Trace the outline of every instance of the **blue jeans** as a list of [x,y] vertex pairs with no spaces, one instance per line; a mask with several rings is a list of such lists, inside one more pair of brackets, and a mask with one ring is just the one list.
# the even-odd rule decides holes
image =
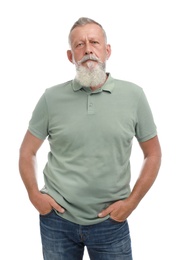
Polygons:
[[90,225],[79,225],[71,222],[62,218],[56,214],[54,210],[46,215],[40,215],[40,226],[44,260],[82,260],[85,246],[87,247],[88,253],[91,260],[132,260],[131,244],[128,224],[127,221],[121,223],[110,219],[105,220],[98,224]]

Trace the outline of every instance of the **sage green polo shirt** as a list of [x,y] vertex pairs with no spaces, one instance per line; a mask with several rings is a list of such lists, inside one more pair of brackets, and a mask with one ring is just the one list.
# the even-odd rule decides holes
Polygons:
[[44,175],[45,186],[41,191],[47,193],[55,199],[60,205],[66,209],[62,217],[70,221],[83,225],[88,225],[98,223],[105,220],[97,217],[98,213],[114,202],[128,197],[130,193],[130,157],[133,137],[136,137],[139,142],[144,142],[156,136],[156,128],[150,108],[142,88],[132,83],[112,78],[110,74],[103,87],[93,92],[88,88],[83,88],[74,80],[47,89],[38,102],[33,112],[29,125],[29,131],[38,138],[44,140],[47,136],[50,146],[50,150],[48,154],[48,161],[43,171]]

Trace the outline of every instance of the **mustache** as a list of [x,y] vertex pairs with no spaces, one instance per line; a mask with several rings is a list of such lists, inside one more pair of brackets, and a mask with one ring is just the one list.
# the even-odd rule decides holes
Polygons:
[[94,55],[92,54],[88,54],[90,55],[85,55],[81,60],[77,62],[78,64],[79,65],[80,65],[86,61],[89,60],[96,61],[101,63],[99,59],[100,58],[98,58]]

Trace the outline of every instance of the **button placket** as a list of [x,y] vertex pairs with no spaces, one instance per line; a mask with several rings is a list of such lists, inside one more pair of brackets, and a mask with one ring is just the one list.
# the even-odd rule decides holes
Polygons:
[[95,113],[95,109],[93,97],[90,93],[90,95],[88,95],[88,114],[94,114]]

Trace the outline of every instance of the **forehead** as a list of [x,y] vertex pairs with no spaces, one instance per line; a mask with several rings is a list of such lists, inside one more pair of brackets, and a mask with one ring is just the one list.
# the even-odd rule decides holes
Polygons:
[[102,29],[99,25],[95,24],[86,24],[86,25],[75,27],[72,31],[70,37],[72,42],[74,41],[81,40],[87,37],[88,38],[104,38],[103,30]]

